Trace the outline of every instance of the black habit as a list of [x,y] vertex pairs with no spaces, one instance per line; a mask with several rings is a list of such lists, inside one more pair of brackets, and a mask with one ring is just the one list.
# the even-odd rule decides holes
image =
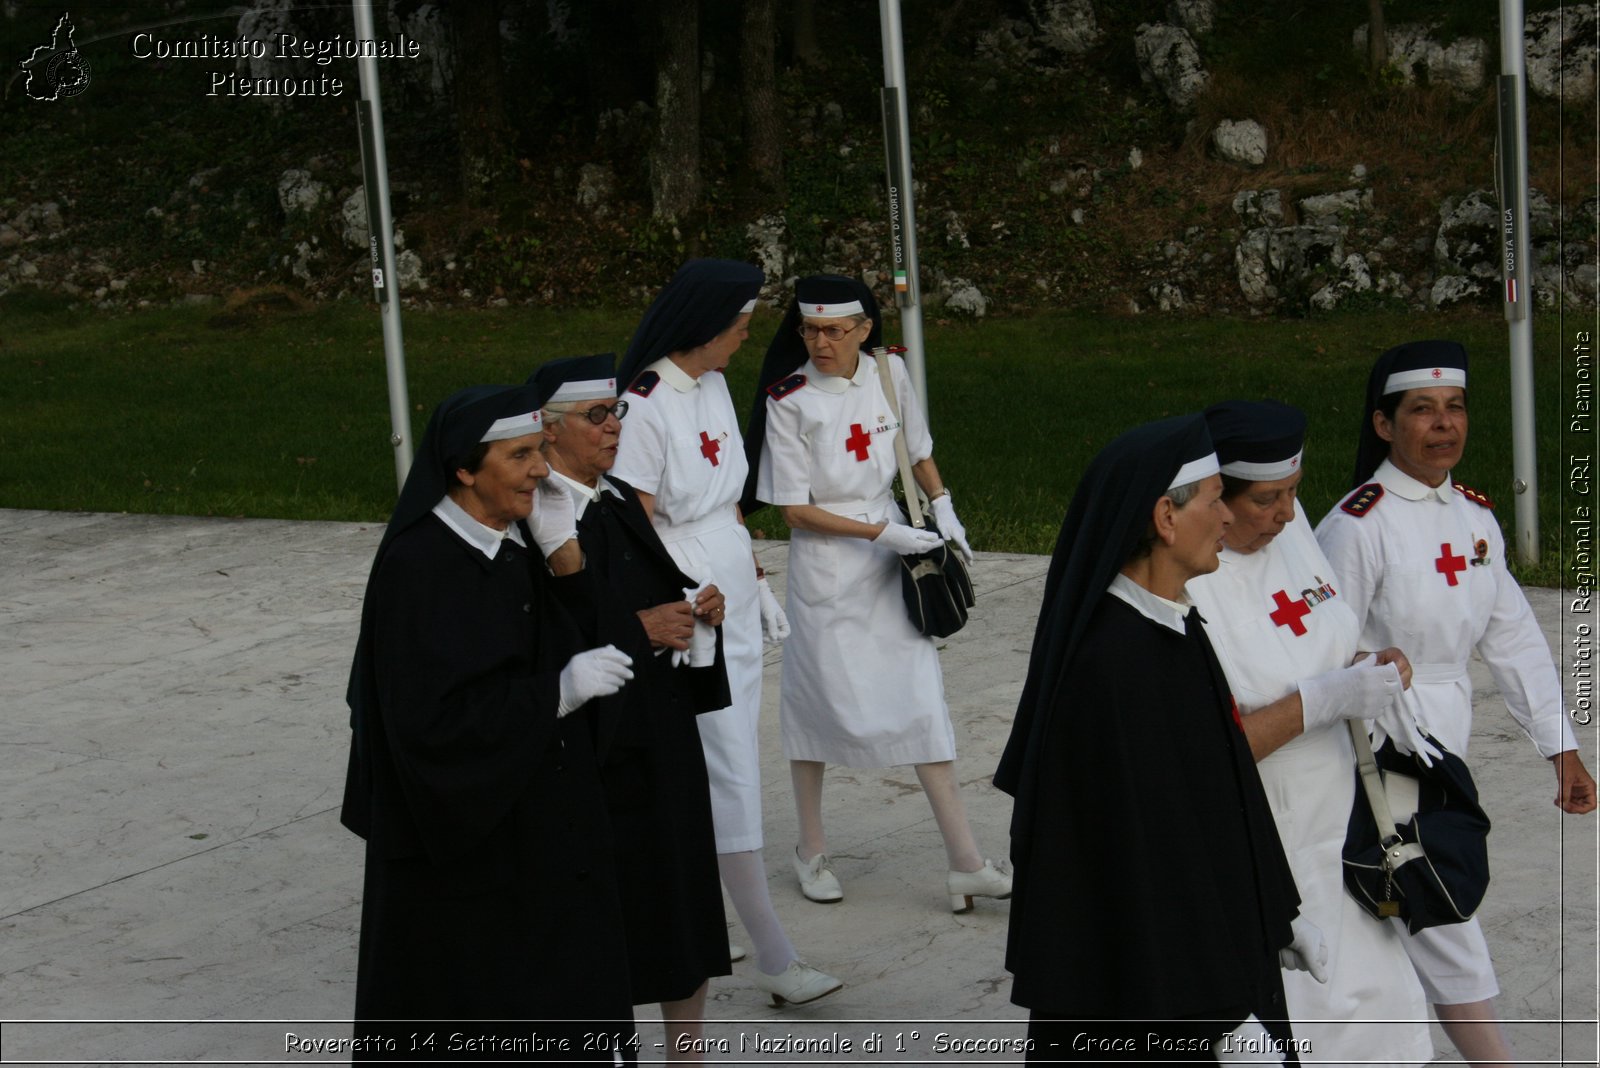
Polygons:
[[[400,1036],[399,1057],[446,1057],[448,1035],[565,1036],[580,1046],[588,1032],[633,1032],[610,837],[587,707],[557,719],[559,670],[577,648],[574,624],[563,620],[554,598],[590,599],[588,574],[550,578],[538,553],[506,540],[492,562],[430,513],[389,539],[368,589],[365,674],[342,819],[368,841],[355,1009],[357,1020],[442,1021],[433,1049],[405,1049],[416,1024],[357,1024],[357,1035]],[[571,1053],[611,1063],[611,1050],[574,1048]],[[516,1026],[462,1025],[460,1021],[547,1020]],[[560,1020],[599,1020],[597,1025],[556,1025]],[[487,1052],[480,1047],[454,1057],[468,1060]]]
[[[1072,702],[1094,714],[1060,715],[1045,736],[1039,775],[1032,792],[1033,848],[1015,861],[1018,874],[1011,909],[1006,967],[1014,973],[1012,1001],[1051,1014],[1077,1019],[1138,1020],[1139,1051],[1154,1059],[1177,1056],[1182,1050],[1145,1050],[1146,1022],[1189,1019],[1223,1021],[1197,1032],[1214,1039],[1253,1013],[1269,1025],[1285,1015],[1276,950],[1290,941],[1289,924],[1299,904],[1247,741],[1234,718],[1230,692],[1193,609],[1182,636],[1107,594],[1067,668]],[[1115,1059],[1103,1049],[1076,1051],[1093,1059]],[[1071,1049],[1053,1054],[1071,1060]]]
[[[1011,854],[1015,871],[1006,964],[1013,975],[1012,1001],[1033,1010],[1030,1038],[1059,1045],[1031,1049],[1029,1059],[1116,1060],[1208,1059],[1210,1043],[1255,1014],[1276,1038],[1287,1039],[1277,950],[1289,944],[1299,899],[1229,689],[1194,610],[1180,635],[1107,591],[1147,536],[1154,507],[1188,463],[1215,458],[1203,418],[1194,414],[1147,424],[1125,433],[1100,452],[1083,475],[1057,539],[1021,700],[994,783],[1015,797]],[[1111,1044],[1076,1045],[1083,1035],[1098,1036]],[[1051,1020],[1126,1022],[1052,1025]]]
[[632,487],[617,478],[606,478],[621,496],[602,491],[598,502],[588,503],[577,527],[587,566],[603,589],[595,616],[582,622],[596,644],[613,644],[631,657],[636,678],[619,693],[595,702],[601,714],[601,773],[613,832],[634,1005],[687,998],[709,977],[729,974],[728,939],[715,847],[707,773],[695,716],[731,704],[719,630],[716,663],[704,668],[672,667],[671,650],[656,654],[636,613],[642,609],[684,600],[684,590],[698,584],[682,573],[660,540]]

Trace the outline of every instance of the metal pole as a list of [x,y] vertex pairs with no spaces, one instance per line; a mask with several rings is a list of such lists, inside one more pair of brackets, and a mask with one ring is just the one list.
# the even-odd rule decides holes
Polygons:
[[[373,55],[361,55],[357,60],[360,90],[357,112],[369,230],[373,293],[380,304],[391,422],[391,438],[398,486],[403,487],[412,462],[413,446],[404,354],[388,178],[377,61]],[[371,2],[352,0],[356,41],[364,42],[376,40]]]
[[1534,394],[1532,358],[1532,276],[1528,235],[1528,185],[1524,19],[1522,0],[1500,0],[1501,47],[1499,168],[1504,310],[1508,324],[1512,415],[1512,441],[1517,557],[1524,565],[1536,565],[1539,560]]
[[897,304],[901,310],[902,340],[907,349],[906,362],[925,417],[927,413],[927,390],[924,341],[916,247],[914,203],[904,63],[899,0],[879,0],[884,67],[883,108],[891,238]]

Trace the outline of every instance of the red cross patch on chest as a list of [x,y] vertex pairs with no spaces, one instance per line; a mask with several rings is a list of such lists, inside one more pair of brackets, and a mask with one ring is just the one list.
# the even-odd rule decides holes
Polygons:
[[846,450],[854,453],[857,462],[863,462],[868,459],[869,447],[871,439],[860,423],[852,423],[851,428],[851,436],[846,440],[845,445]]
[[1457,573],[1463,571],[1467,565],[1465,557],[1453,553],[1449,543],[1442,543],[1440,555],[1434,562],[1435,570],[1444,575],[1449,586],[1458,586]]
[[710,462],[713,467],[719,466],[720,462],[718,455],[720,448],[720,439],[716,440],[711,439],[706,431],[701,431],[699,436],[701,440],[700,453]]
[[1303,598],[1291,602],[1285,590],[1279,590],[1272,595],[1273,602],[1277,606],[1276,610],[1269,614],[1269,619],[1279,626],[1287,626],[1293,635],[1298,637],[1307,633],[1307,629],[1301,619],[1311,611]]

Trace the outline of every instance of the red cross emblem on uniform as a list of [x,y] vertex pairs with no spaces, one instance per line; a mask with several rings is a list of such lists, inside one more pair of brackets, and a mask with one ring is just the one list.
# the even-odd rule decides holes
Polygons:
[[1453,554],[1449,543],[1441,543],[1441,554],[1435,561],[1435,568],[1439,573],[1444,574],[1448,585],[1453,587],[1458,585],[1457,573],[1463,571],[1466,566],[1465,557]]
[[860,423],[853,423],[851,427],[852,434],[845,442],[846,450],[854,453],[858,462],[868,460],[868,448],[871,440]]
[[1289,627],[1293,636],[1303,636],[1308,630],[1300,620],[1311,611],[1302,598],[1293,601],[1289,600],[1286,590],[1279,590],[1271,596],[1277,608],[1268,616],[1276,625]]
[[700,437],[701,441],[700,452],[714,467],[720,464],[718,457],[720,446],[719,442],[711,439],[706,431],[700,431]]

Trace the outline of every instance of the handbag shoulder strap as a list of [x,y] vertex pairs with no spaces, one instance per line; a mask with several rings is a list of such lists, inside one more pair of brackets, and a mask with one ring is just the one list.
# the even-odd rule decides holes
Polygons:
[[897,395],[889,365],[888,356],[892,350],[879,347],[868,352],[875,361],[881,385],[891,412],[897,422],[903,425],[895,436],[894,443],[901,481],[911,525],[919,529],[925,528],[924,513],[928,507],[923,503],[921,487],[915,482],[903,433],[904,429]]
[[1354,750],[1360,776],[1376,825],[1380,842],[1386,849],[1400,840],[1388,801],[1381,771],[1377,766],[1364,723],[1360,720],[1349,720],[1347,724]]

